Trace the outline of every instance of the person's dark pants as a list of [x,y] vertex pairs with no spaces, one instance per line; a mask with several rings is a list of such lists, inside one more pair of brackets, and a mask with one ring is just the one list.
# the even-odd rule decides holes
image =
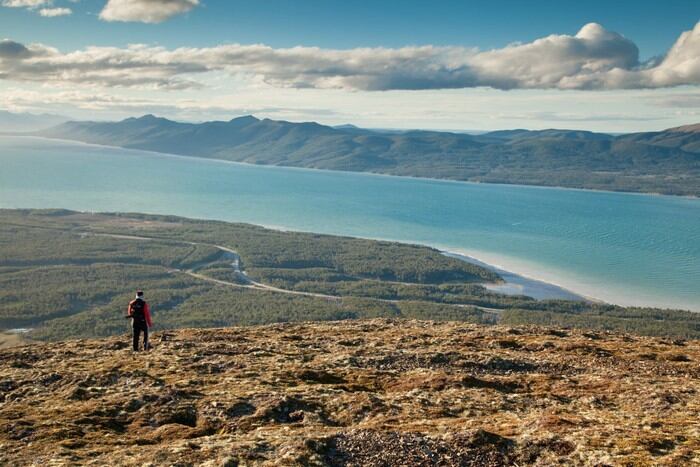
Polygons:
[[133,351],[139,351],[139,345],[140,335],[143,331],[144,339],[144,343],[143,350],[148,350],[148,327],[146,323],[133,322]]

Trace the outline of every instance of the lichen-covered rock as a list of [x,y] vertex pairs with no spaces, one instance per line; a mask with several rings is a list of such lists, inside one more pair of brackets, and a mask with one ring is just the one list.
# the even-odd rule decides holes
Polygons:
[[528,327],[484,327],[466,324],[397,320],[373,320],[326,323],[283,324],[244,328],[182,330],[165,333],[151,352],[134,354],[129,350],[128,336],[17,347],[0,351],[0,465],[181,465],[240,466],[263,465],[411,466],[582,465],[690,465],[700,462],[700,342],[667,340],[610,333]]

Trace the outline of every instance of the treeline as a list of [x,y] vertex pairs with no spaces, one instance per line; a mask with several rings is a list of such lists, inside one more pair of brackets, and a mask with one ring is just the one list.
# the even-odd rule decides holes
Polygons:
[[[300,270],[322,268],[340,275],[405,282],[428,283],[498,281],[500,276],[486,268],[443,255],[437,250],[423,246],[299,232],[281,232],[252,225],[193,220],[175,217],[134,214],[107,214],[101,215],[79,214],[61,210],[38,210],[34,211],[0,211],[2,217],[20,224],[63,229],[69,226],[75,230],[151,237],[156,235],[159,239],[152,252],[143,251],[152,247],[151,243],[131,245],[122,243],[131,241],[100,237],[88,239],[97,242],[102,240],[113,246],[101,250],[130,261],[140,256],[129,254],[132,250],[174,262],[183,256],[182,246],[167,244],[169,240],[220,245],[236,250],[240,255],[247,272],[253,274],[256,269],[265,268]],[[80,250],[90,247],[87,243],[82,246],[74,243],[76,257],[85,256]],[[24,246],[31,256],[34,240],[28,239]],[[158,251],[159,246],[172,252]],[[36,232],[35,236],[41,237],[42,233]],[[9,265],[0,261],[0,266]]]
[[[329,300],[312,297],[290,295],[258,290],[229,288],[224,286],[180,284],[182,288],[157,288],[166,284],[153,283],[147,298],[154,308],[155,331],[184,327],[218,327],[316,320],[337,320],[382,317],[412,318],[440,320],[458,320],[476,323],[495,324],[495,316],[476,309],[421,302],[386,303],[374,300],[348,297],[338,300]],[[77,337],[106,336],[128,332],[128,321],[124,319],[124,306],[132,296],[127,294],[114,294],[107,302],[90,307],[69,315],[47,320],[29,334],[31,338],[42,340],[58,340]]]
[[[519,307],[536,307],[541,303],[532,298],[524,296],[511,296],[495,293],[478,284],[460,283],[434,284],[402,283],[355,278],[343,275],[321,268],[297,270],[267,268],[253,269],[251,276],[258,281],[278,287],[297,291],[323,293],[328,295],[366,297],[388,300],[414,300],[453,304],[463,304],[494,308]],[[230,273],[217,276],[222,279],[233,277]],[[203,271],[210,275],[209,269]]]
[[[61,210],[0,210],[0,322],[0,328],[34,327],[30,337],[37,339],[60,339],[70,337],[103,336],[126,331],[124,309],[136,288],[146,289],[159,327],[247,325],[292,320],[350,319],[377,316],[416,316],[489,322],[493,319],[475,310],[438,307],[428,302],[422,308],[410,303],[390,304],[375,300],[377,293],[335,301],[257,291],[232,289],[198,280],[172,270],[196,268],[212,277],[235,281],[236,277],[229,260],[223,260],[221,250],[211,246],[189,244],[193,242],[223,245],[241,252],[243,266],[255,271],[257,266],[298,265],[299,269],[280,268],[281,274],[315,275],[319,268],[303,267],[322,263],[328,273],[354,281],[381,283],[380,277],[415,281],[456,280],[499,279],[488,270],[446,257],[433,249],[411,245],[308,234],[276,232],[250,225],[195,221],[159,216],[92,215]],[[104,234],[141,236],[145,239],[117,238]],[[318,283],[319,291],[328,277],[324,276]],[[361,280],[350,274],[378,279]],[[294,260],[295,250],[301,256]]]
[[141,288],[148,290],[149,299],[161,310],[171,309],[190,294],[207,289],[202,283],[182,274],[172,274],[160,267],[129,264],[95,264],[91,265],[45,266],[28,268],[24,270],[0,274],[0,328],[47,326],[73,315],[90,314],[99,309],[109,309],[109,316],[123,322],[127,304],[136,289]]
[[700,314],[675,310],[670,310],[662,314],[667,314],[669,318],[658,318],[660,310],[630,309],[622,308],[611,314],[601,313],[595,309],[579,313],[569,313],[561,311],[537,310],[505,310],[500,315],[500,323],[514,325],[531,324],[547,326],[610,330],[652,336],[671,336],[695,339],[700,338]]
[[196,265],[213,261],[221,255],[220,250],[209,246],[188,244],[166,240],[155,242],[147,240],[123,239],[84,233],[79,226],[65,226],[75,230],[61,230],[41,225],[21,226],[21,218],[3,215],[0,225],[0,267],[21,267],[76,264],[115,263],[133,263],[186,269]]

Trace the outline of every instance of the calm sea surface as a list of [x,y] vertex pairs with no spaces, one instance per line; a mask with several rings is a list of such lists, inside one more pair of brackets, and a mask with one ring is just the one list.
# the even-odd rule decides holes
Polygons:
[[700,311],[700,200],[683,198],[501,185],[478,184],[323,171],[245,165],[25,137],[0,137],[0,208],[39,208],[56,207],[92,211],[125,211],[172,214],[191,217],[255,223],[280,228],[423,243],[467,255],[517,273],[554,283],[585,295],[615,303],[685,308]]

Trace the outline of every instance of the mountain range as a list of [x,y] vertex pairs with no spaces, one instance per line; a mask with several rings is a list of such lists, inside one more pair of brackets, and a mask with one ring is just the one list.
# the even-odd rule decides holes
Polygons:
[[376,173],[478,182],[520,184],[700,196],[700,125],[690,125],[661,131],[614,135],[586,131],[553,129],[532,131],[522,129],[495,131],[478,135],[435,131],[415,131],[395,132],[357,128],[351,125],[332,127],[313,122],[297,123],[244,116],[230,120],[199,123],[183,123],[148,115],[115,122],[66,122],[36,133],[41,136],[174,154],[258,164]]

